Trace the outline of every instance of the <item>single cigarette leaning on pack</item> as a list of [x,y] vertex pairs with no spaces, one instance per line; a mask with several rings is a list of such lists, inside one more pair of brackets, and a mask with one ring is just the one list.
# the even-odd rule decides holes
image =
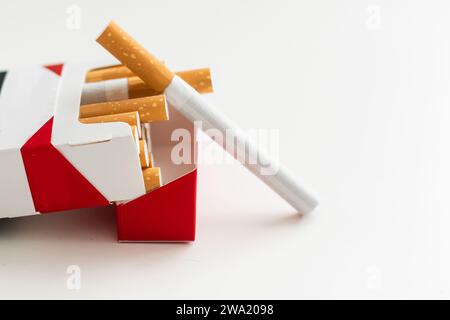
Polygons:
[[111,115],[130,112],[139,112],[140,121],[143,123],[160,121],[164,121],[169,119],[167,103],[164,95],[124,100],[81,105],[80,108],[80,117],[81,119],[100,116]]
[[[128,68],[121,66],[117,67],[112,67],[109,69],[118,69],[117,72],[110,72],[108,68],[103,72],[108,72],[107,75],[122,75],[127,74],[127,77],[112,78],[105,81],[86,83],[83,88],[81,99],[81,104],[87,104],[110,101],[130,99],[157,95],[161,93],[148,86],[137,76],[123,72],[123,68],[129,70]],[[207,68],[193,70],[183,71],[176,73],[190,85],[200,93],[209,93],[213,91],[210,70]]]
[[[164,93],[169,103],[191,121],[202,121],[202,128],[210,133],[212,128],[219,130],[223,136],[231,137],[235,141],[239,151],[244,152],[246,158],[237,157],[234,153],[235,149],[226,145],[227,151],[241,162],[244,166],[289,203],[301,214],[312,211],[318,203],[315,197],[300,182],[296,180],[283,168],[279,166],[277,161],[261,150],[250,140],[244,132],[217,108],[210,103],[183,80],[171,71],[115,23],[111,22],[96,40],[100,44],[148,85],[156,91]],[[256,164],[248,161],[251,155],[256,155]]]
[[162,183],[160,168],[159,167],[155,167],[153,168],[146,168],[142,170],[143,174],[145,187],[147,192],[149,192],[161,187]]

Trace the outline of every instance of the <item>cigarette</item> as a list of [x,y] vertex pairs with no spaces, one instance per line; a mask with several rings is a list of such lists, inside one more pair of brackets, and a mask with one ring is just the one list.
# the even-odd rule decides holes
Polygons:
[[[179,72],[175,73],[178,75],[198,92],[204,94],[213,92],[212,83],[210,73],[208,67],[203,69],[193,70]],[[162,92],[158,92],[150,87],[142,80],[137,76],[128,78],[127,89],[128,87],[128,96],[131,98],[135,98],[160,94]],[[93,84],[86,84],[83,90],[89,90],[89,86]]]
[[126,78],[130,77],[135,76],[126,66],[120,65],[112,66],[94,69],[88,72],[86,76],[86,82],[96,82],[100,81],[116,79],[121,78]]
[[191,86],[198,92],[203,94],[204,93],[209,93],[213,92],[213,87],[211,78],[210,69],[208,68],[203,68],[201,69],[184,71],[176,72],[175,74],[186,82]]
[[108,115],[112,115],[120,113],[135,112],[139,112],[140,120],[143,124],[144,123],[169,120],[168,110],[166,100],[164,95],[155,96],[108,102],[97,103],[84,105],[81,105],[80,110],[80,118],[95,117]]
[[158,92],[163,92],[170,84],[174,77],[174,73],[167,68],[164,64],[160,63],[158,59],[150,53],[113,22],[112,21],[98,38],[97,41],[99,43],[114,56],[124,65],[129,68],[132,72],[141,78],[151,88]]
[[146,141],[148,151],[149,163],[149,167],[153,167],[154,165],[154,159],[152,151],[151,128],[151,124],[149,123],[143,123],[142,126],[142,139]]
[[[310,212],[317,206],[318,202],[313,194],[298,181],[293,178],[285,169],[279,166],[277,161],[261,150],[254,144],[250,140],[244,132],[217,108],[210,103],[183,80],[171,71],[116,24],[111,22],[96,41],[100,44],[152,88],[165,94],[169,103],[191,121],[202,121],[202,128],[209,133],[214,130],[207,129],[217,129],[224,136],[231,136],[238,147],[238,154],[245,153],[245,159],[234,154],[234,148],[225,148],[229,153],[236,158],[249,170],[302,214]],[[252,163],[246,160],[255,155],[259,161]]]
[[141,133],[139,133],[138,127],[133,125],[131,128],[134,140],[135,140],[136,150],[139,155],[140,150],[139,146],[140,148],[139,142],[141,137]]
[[154,162],[153,153],[149,151],[148,153],[149,163],[149,167],[154,167]]
[[[123,65],[117,65],[95,69],[88,72],[86,76],[86,82],[88,83],[119,79],[120,78],[130,78],[129,82],[133,83],[137,82],[141,84],[144,84],[147,90],[151,91],[152,89],[145,85],[142,80],[138,77],[129,69]],[[201,69],[196,69],[174,72],[177,75],[189,84],[200,93],[209,93],[213,91],[210,68],[199,68]],[[158,92],[153,93],[158,95]]]
[[142,168],[146,168],[150,166],[149,153],[146,141],[142,139],[140,140],[139,141],[139,153],[141,165]]
[[150,151],[151,147],[151,123],[143,123],[142,126],[142,134],[143,138],[147,141],[147,143]]
[[144,185],[145,183],[146,192],[150,192],[162,186],[162,182],[160,169],[159,167],[155,167],[153,168],[147,168],[143,169]]
[[108,115],[104,115],[92,117],[82,118],[79,119],[80,122],[86,124],[100,123],[115,122],[123,122],[127,123],[131,126],[136,126],[138,130],[138,133],[141,129],[141,125],[139,115],[140,114],[136,111],[132,112],[120,113]]
[[[105,81],[86,83],[83,88],[81,99],[81,104],[89,104],[110,101],[130,99],[157,95],[161,93],[153,89],[146,84],[138,77],[133,74],[130,77],[109,79]],[[200,93],[209,93],[213,91],[211,76],[208,68],[203,68],[201,69],[183,71],[176,73],[178,75]],[[113,73],[117,75],[121,73]],[[123,69],[122,66],[119,70]]]
[[[142,136],[142,131],[141,132],[139,131],[137,126],[132,125],[131,127],[133,136],[139,141],[139,140]],[[142,128],[140,129],[142,130]]]

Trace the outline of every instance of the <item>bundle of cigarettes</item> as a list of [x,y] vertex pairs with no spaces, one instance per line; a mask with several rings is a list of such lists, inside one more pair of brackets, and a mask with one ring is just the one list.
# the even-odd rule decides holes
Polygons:
[[[87,73],[84,87],[82,92],[79,121],[85,124],[112,122],[123,122],[129,125],[133,135],[136,146],[136,151],[139,155],[146,192],[150,192],[162,186],[161,170],[155,163],[152,151],[150,127],[151,123],[169,120],[169,114],[165,95],[147,85],[124,65],[116,65],[92,70]],[[209,68],[204,68],[177,72],[176,73],[200,93],[209,93],[213,91],[211,77]]]

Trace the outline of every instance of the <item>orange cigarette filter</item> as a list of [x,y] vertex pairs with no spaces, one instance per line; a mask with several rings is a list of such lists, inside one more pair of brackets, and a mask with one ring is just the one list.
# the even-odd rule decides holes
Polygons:
[[141,165],[142,168],[146,168],[150,166],[149,155],[147,143],[145,140],[141,139],[140,141],[139,139],[139,148],[140,152],[139,153]]
[[131,98],[138,98],[142,97],[159,95],[159,92],[151,88],[142,81],[139,77],[135,76],[134,76],[127,79],[128,81],[128,96]]
[[140,98],[117,101],[114,101],[98,103],[82,105],[80,108],[80,118],[84,119],[85,118],[96,117],[109,115],[109,116],[131,112],[139,112],[140,120],[143,124],[144,123],[169,120],[169,116],[167,107],[167,103],[164,95],[158,95],[156,96],[152,96]]
[[[193,70],[189,71],[177,72],[176,74],[184,80],[190,85],[198,92],[203,94],[213,92],[212,82],[211,79],[210,72],[208,68]],[[128,93],[130,98],[135,98],[155,95],[159,93],[147,85],[143,80],[136,76],[128,78]]]
[[94,116],[96,117],[81,118],[79,121],[82,123],[89,124],[95,123],[118,122],[123,122],[127,123],[131,126],[136,126],[140,129],[140,123],[139,114],[136,110],[135,112],[118,113],[116,114],[108,115]]
[[190,85],[197,91],[200,93],[209,93],[213,92],[213,88],[212,83],[210,69],[208,68],[204,68],[200,69],[186,71],[176,72],[176,74]]
[[142,79],[145,83],[150,84],[149,87],[157,92],[162,93],[166,87],[170,84],[175,74],[170,70],[154,56],[149,52],[118,26],[115,22],[111,22],[97,39],[97,42],[104,47],[113,55],[134,73]]
[[162,183],[160,169],[159,167],[155,167],[151,168],[147,168],[143,169],[143,174],[145,187],[147,192],[150,192],[160,187],[161,187]]
[[135,76],[132,71],[123,65],[117,65],[115,66],[109,66],[107,67],[94,69],[88,72],[86,76],[86,82],[95,82],[122,78],[126,78]]
[[[130,98],[135,98],[154,95],[160,93],[151,88],[125,66],[121,65],[108,67],[93,70],[88,73],[86,78],[86,82],[95,82],[108,80],[112,80],[120,78],[128,78],[128,93]],[[177,75],[185,81],[200,93],[209,93],[213,92],[213,89],[210,70],[209,68],[200,68],[202,69],[197,69],[175,72],[176,76]]]

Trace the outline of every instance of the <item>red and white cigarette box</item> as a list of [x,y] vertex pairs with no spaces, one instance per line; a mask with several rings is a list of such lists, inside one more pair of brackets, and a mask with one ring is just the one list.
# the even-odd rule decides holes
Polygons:
[[[90,62],[86,63],[71,63],[47,66],[35,66],[11,69],[0,73],[0,218],[33,215],[83,208],[112,205],[116,206],[118,241],[193,241],[195,237],[196,195],[196,136],[194,125],[169,105],[170,120],[151,124],[151,147],[155,165],[161,168],[163,187],[146,194],[139,158],[130,126],[125,123],[111,123],[83,124],[78,121],[81,94],[86,74],[89,70],[109,65],[107,63]],[[176,163],[171,160],[175,145],[179,144],[177,129],[190,138],[188,143],[192,157],[190,163]]]

